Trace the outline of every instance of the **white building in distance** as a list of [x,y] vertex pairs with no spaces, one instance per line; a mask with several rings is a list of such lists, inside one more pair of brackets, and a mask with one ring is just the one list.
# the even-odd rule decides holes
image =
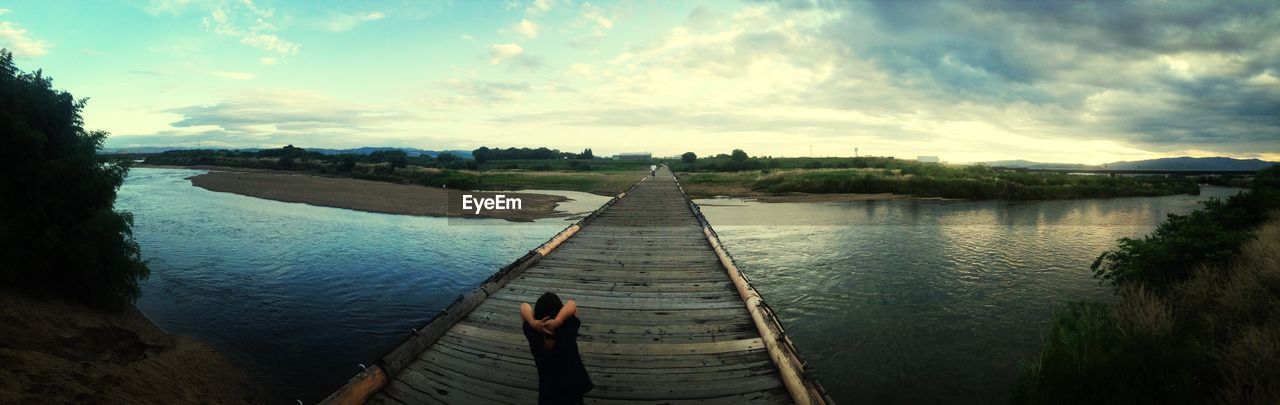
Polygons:
[[916,161],[923,163],[939,163],[940,161],[938,156],[918,156]]

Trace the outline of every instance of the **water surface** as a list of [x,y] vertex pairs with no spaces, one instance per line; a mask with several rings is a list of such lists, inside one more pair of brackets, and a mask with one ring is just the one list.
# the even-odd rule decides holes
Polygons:
[[980,201],[874,201],[843,203],[761,203],[722,199],[697,201],[731,253],[781,319],[801,353],[816,369],[821,382],[838,403],[999,403],[1008,402],[1019,366],[1037,353],[1051,315],[1072,300],[1108,300],[1111,291],[1091,278],[1090,264],[1101,252],[1113,248],[1117,238],[1146,235],[1170,213],[1185,213],[1195,208],[1197,199],[1234,194],[1238,189],[1207,187],[1200,196],[1180,196],[1028,202]]

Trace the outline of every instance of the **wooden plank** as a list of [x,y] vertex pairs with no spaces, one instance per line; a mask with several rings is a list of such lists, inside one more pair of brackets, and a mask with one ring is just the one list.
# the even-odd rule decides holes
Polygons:
[[[482,384],[458,377],[439,368],[428,368],[426,364],[416,362],[414,366],[403,370],[399,379],[412,389],[426,394],[435,399],[428,403],[453,403],[466,404],[481,403],[504,404],[524,404],[529,402],[519,400],[518,396],[509,396],[491,389],[483,389],[493,387],[493,384]],[[536,400],[536,391],[533,398]]]
[[727,280],[708,282],[643,282],[615,280],[611,281],[567,281],[556,279],[522,276],[512,281],[511,285],[517,285],[530,288],[592,288],[603,291],[656,292],[685,292],[708,291],[734,291],[731,283]]
[[[767,352],[762,349],[731,353],[709,354],[645,355],[582,353],[584,364],[590,367],[634,368],[645,370],[671,368],[706,368],[711,371],[718,367],[764,360],[769,360]],[[475,340],[460,336],[445,335],[436,344],[473,352],[479,355],[500,355],[512,357],[530,357],[528,344],[522,343]]]
[[398,400],[386,394],[385,389],[376,394],[367,401],[366,404],[373,405],[404,405],[405,403]]
[[[583,297],[583,299],[606,298],[641,298],[679,300],[687,299],[696,300],[706,299],[721,300],[734,300],[741,302],[736,292],[728,289],[709,291],[677,291],[673,292],[655,291],[616,291],[608,287],[594,289],[562,287],[555,290],[558,295],[577,297]],[[514,293],[531,294],[539,295],[549,290],[546,289],[523,285],[509,285],[502,291],[510,291]]]
[[[658,322],[651,324],[621,324],[616,321],[604,321],[585,324],[580,328],[580,335],[585,339],[597,339],[601,337],[613,337],[643,340],[648,339],[655,340],[660,338],[666,340],[695,339],[692,341],[709,341],[737,339],[759,335],[753,323],[745,320],[735,319],[696,324],[673,324]],[[462,322],[472,322],[491,329],[521,330],[523,321],[507,313],[474,313]]]
[[[668,310],[633,310],[599,309],[583,310],[579,312],[578,316],[584,323],[607,322],[616,322],[620,324],[649,324],[654,321],[665,321],[671,324],[715,323],[723,321],[747,318],[746,307],[740,308],[719,308]],[[514,301],[492,300],[484,303],[476,310],[483,311],[490,311],[500,315],[504,313],[518,314],[519,303]]]
[[655,274],[644,271],[636,271],[624,276],[629,272],[591,271],[578,271],[565,269],[553,272],[543,271],[531,272],[525,276],[558,280],[577,281],[596,281],[603,282],[627,280],[637,282],[653,282],[657,283],[670,282],[709,283],[720,281],[714,276],[709,274],[687,273],[680,273],[676,272]]
[[[752,404],[785,404],[790,403],[790,396],[784,389],[776,388],[722,397],[681,400],[664,399],[656,403],[676,405],[729,405]],[[650,400],[626,400],[588,397],[584,399],[585,404],[600,405],[653,405],[656,401]]]
[[[578,346],[581,353],[648,355],[711,354],[759,349],[764,347],[764,342],[757,338],[718,342],[694,343],[648,344],[616,344],[593,342],[579,342]],[[470,338],[500,342],[525,342],[523,335],[479,327],[472,324],[460,323],[451,328],[450,333]]]
[[429,364],[423,364],[423,367],[410,368],[403,371],[411,377],[420,378],[424,381],[440,384],[448,384],[461,392],[483,398],[487,401],[473,403],[497,403],[524,404],[536,402],[537,396],[537,390],[536,381],[531,385],[523,380],[514,379],[514,373],[496,373],[492,370],[476,375],[467,375],[454,370],[440,367],[425,367]]
[[[647,367],[643,368],[631,367],[612,367],[584,361],[584,366],[591,375],[606,374],[633,374],[660,379],[682,379],[705,380],[723,379],[720,373],[742,370],[749,370],[774,367],[772,361],[764,356],[754,360],[713,366],[685,367]],[[511,367],[534,367],[534,361],[528,356],[523,357],[477,351],[471,348],[453,346],[446,344],[433,345],[432,350],[461,360],[491,366],[490,370],[519,369]]]
[[[597,309],[633,310],[640,308],[647,310],[670,310],[732,308],[745,307],[741,300],[727,300],[722,298],[702,299],[690,299],[683,301],[672,300],[668,298],[634,298],[612,297],[589,297],[567,294],[558,294],[562,300],[574,300],[579,308]],[[504,290],[493,295],[489,299],[511,302],[518,306],[521,303],[534,303],[540,297],[541,293],[534,294]]]

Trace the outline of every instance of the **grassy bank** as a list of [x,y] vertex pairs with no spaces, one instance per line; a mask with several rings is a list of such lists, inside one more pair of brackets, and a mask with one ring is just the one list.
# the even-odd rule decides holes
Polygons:
[[1021,403],[1280,403],[1280,251],[1280,219],[1275,209],[1280,206],[1280,168],[1273,167],[1256,176],[1253,191],[1221,201],[1209,201],[1199,210],[1187,215],[1173,215],[1150,235],[1141,239],[1122,239],[1117,248],[1100,256],[1095,266],[1096,275],[1116,287],[1116,295],[1111,303],[1075,303],[1053,319],[1040,356],[1026,365],[1019,379],[1017,398]]
[[179,166],[210,166],[304,172],[331,176],[467,190],[507,190],[538,189],[580,191],[603,195],[612,195],[622,191],[640,178],[650,163],[645,162],[590,159],[500,160],[480,164],[474,161],[449,158],[411,157],[390,153],[363,156],[347,155],[324,155],[290,147],[255,152],[186,150],[166,152],[145,157],[145,164]]
[[842,193],[865,194],[890,193],[926,197],[1027,200],[1134,196],[1154,196],[1198,193],[1198,186],[1194,181],[1182,178],[1082,176],[1052,173],[1034,173],[995,169],[982,166],[949,167],[932,164],[895,168],[809,169],[765,170],[746,172],[695,172],[681,175],[682,182],[691,193],[699,196],[720,195],[775,195],[791,193],[830,194]]

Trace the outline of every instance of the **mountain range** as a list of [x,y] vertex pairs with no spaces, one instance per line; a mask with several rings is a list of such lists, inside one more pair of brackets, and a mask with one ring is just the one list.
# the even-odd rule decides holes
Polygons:
[[1254,171],[1263,169],[1278,163],[1254,159],[1239,159],[1224,157],[1175,157],[1133,161],[1120,161],[1097,165],[1091,165],[1068,163],[1047,163],[1022,160],[1012,160],[980,162],[988,166],[997,167],[1044,169],[1083,169],[1158,170],[1225,170]]

